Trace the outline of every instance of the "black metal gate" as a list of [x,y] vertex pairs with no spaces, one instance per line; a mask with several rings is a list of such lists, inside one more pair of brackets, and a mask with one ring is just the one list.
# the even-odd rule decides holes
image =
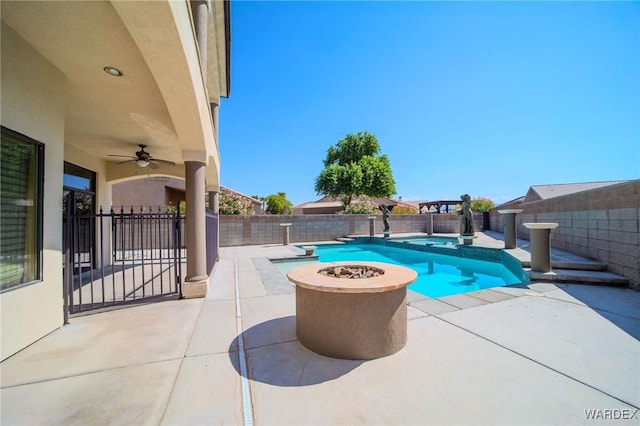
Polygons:
[[128,212],[122,211],[104,213],[101,208],[99,213],[79,213],[69,198],[64,217],[64,243],[65,247],[64,274],[66,312],[70,314],[129,303],[133,303],[170,295],[181,296],[182,267],[186,259],[186,252],[183,236],[184,217],[178,213],[141,211],[135,213],[132,207]]

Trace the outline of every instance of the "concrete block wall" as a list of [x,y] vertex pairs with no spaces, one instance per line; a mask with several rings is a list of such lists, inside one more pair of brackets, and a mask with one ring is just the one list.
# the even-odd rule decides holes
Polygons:
[[[529,239],[529,230],[522,225],[528,222],[557,222],[560,226],[550,232],[550,246],[584,257],[598,260],[606,264],[610,271],[630,278],[632,288],[640,289],[640,179],[630,182],[550,199],[523,204],[519,206],[524,211],[516,216],[517,236],[522,239]],[[503,217],[495,209],[490,212],[490,222],[492,230],[503,232]]]
[[[328,214],[326,215],[270,215],[250,216],[220,215],[220,246],[258,245],[265,244],[277,244],[282,242],[282,232],[281,223],[291,223],[289,231],[290,243],[320,241],[330,241],[349,235],[369,235],[369,215],[350,215]],[[391,215],[389,220],[392,233],[417,233],[426,232],[427,215]],[[434,214],[434,233],[459,233],[460,225],[460,216],[453,214]],[[377,216],[375,223],[375,232],[380,235],[384,227],[381,216]],[[474,214],[474,223],[477,230],[482,230],[482,214]]]

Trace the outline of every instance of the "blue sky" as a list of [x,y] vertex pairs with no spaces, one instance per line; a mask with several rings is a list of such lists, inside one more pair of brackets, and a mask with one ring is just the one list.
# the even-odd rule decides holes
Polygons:
[[232,0],[231,95],[220,104],[221,183],[245,194],[264,196],[283,191],[294,204],[318,199],[313,186],[328,148],[349,133],[367,131],[374,134],[390,160],[398,194],[405,199],[458,199],[461,194],[488,197],[499,203],[524,195],[530,185],[632,179],[640,179],[640,2],[297,2]]

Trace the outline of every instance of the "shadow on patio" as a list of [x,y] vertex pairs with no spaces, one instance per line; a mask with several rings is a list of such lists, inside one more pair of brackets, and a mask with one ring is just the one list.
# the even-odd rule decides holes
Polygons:
[[[247,355],[247,362],[249,370],[246,378],[276,386],[307,386],[334,380],[352,371],[365,361],[333,359],[316,354],[302,346],[296,338],[296,329],[295,316],[287,316],[263,322],[252,327],[242,333]],[[229,347],[229,358],[237,372],[241,374],[238,358],[232,351],[239,346],[237,337]]]

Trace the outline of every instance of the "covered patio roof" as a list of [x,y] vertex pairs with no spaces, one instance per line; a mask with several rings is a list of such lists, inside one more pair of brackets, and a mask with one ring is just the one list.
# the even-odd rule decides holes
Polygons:
[[[213,189],[219,186],[219,152],[210,104],[229,94],[229,34],[227,2],[212,2],[209,11],[208,73],[204,77],[201,70],[198,50],[188,1],[157,0],[152,2],[140,1],[90,1],[84,2],[2,1],[2,21],[30,44],[66,76],[65,157],[67,152],[95,157],[107,161],[106,181],[113,181],[139,175],[140,169],[133,164],[116,165],[117,159],[108,155],[132,155],[139,150],[138,144],[144,144],[154,157],[174,161],[176,166],[161,166],[160,174],[184,177],[184,161],[199,161],[207,164],[206,175],[207,186]],[[105,66],[120,70],[121,75],[106,72]]]

